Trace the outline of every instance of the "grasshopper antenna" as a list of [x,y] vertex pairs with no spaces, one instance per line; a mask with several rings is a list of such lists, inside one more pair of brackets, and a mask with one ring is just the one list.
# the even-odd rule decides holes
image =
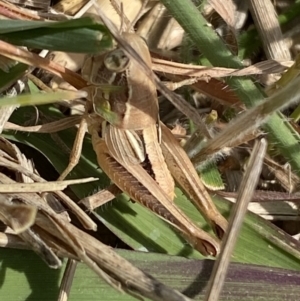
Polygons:
[[144,11],[149,1],[147,0],[143,1],[142,5],[138,13],[131,23],[130,21],[124,12],[124,8],[123,3],[122,1],[120,4],[118,0],[110,0],[111,4],[117,13],[120,17],[121,18],[120,33],[125,32],[134,32],[134,27],[140,18]]
[[119,32],[121,33],[127,30],[124,29],[126,29],[129,31],[131,29],[131,25],[130,21],[127,17],[124,12],[123,2],[119,3],[119,1],[115,0],[110,0],[112,6],[115,10],[119,16],[121,20],[121,22]]
[[137,22],[140,18],[144,11],[149,1],[150,0],[144,0],[140,9],[138,13],[134,19],[130,24],[129,30],[130,28],[132,31]]

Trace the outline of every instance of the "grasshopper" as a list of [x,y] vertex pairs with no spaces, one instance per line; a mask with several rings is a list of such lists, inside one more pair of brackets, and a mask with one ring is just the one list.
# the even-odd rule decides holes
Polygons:
[[[189,196],[198,209],[212,226],[218,237],[222,238],[228,222],[217,210],[188,157],[168,128],[159,121],[158,102],[154,80],[146,74],[136,61],[128,56],[122,48],[118,47],[110,52],[87,58],[81,76],[91,84],[86,89],[89,95],[88,99],[86,125],[92,137],[92,143],[97,156],[98,163],[102,169],[120,189],[130,196],[133,200],[142,204],[175,226],[188,242],[204,255],[217,255],[219,251],[219,240],[212,237],[192,223],[174,203],[174,179]],[[135,33],[123,33],[123,37],[151,69],[151,57],[147,46],[144,40]],[[111,85],[118,88],[108,91],[102,88],[106,85]]]

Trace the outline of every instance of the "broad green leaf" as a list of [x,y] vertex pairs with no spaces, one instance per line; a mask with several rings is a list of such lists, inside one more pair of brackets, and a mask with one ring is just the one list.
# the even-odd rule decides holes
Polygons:
[[[41,301],[51,301],[56,300],[59,293],[59,286],[62,276],[63,270],[53,270],[47,267],[41,259],[31,251],[4,249],[0,249],[0,300],[7,301]],[[298,284],[300,280],[300,273],[288,270],[241,264],[231,263],[228,272],[220,300],[243,301],[255,301],[259,300],[272,301],[284,301],[297,300],[300,293],[300,288]],[[181,257],[132,251],[116,250],[119,254],[139,268],[148,273],[166,285],[178,290],[194,300],[203,300],[207,284],[214,262],[210,260],[196,260],[186,259]],[[101,280],[87,267],[80,262],[77,267],[68,301],[87,300],[91,301],[106,300],[119,301],[136,300],[131,296],[119,293]]]
[[[97,214],[103,223],[134,249],[180,255],[192,258],[201,258],[201,255],[184,242],[171,227],[139,204],[129,202],[123,195],[116,200],[97,210]],[[255,215],[248,213],[233,257],[234,261],[286,268],[296,270],[300,269],[299,248],[297,241],[290,239],[289,236],[280,234],[280,230]],[[88,176],[94,176],[100,179],[98,183],[90,183],[71,187],[79,198],[85,197],[108,185],[109,181],[97,166],[90,140],[88,137],[84,144],[82,157],[79,164],[71,174],[71,178],[80,178]],[[42,152],[60,173],[66,167],[68,160],[68,155],[63,153],[61,149],[45,134],[25,134],[20,132],[16,133],[6,134],[7,137],[34,147]],[[180,191],[176,189],[176,204],[182,208],[202,229],[209,230],[208,226],[200,215]],[[75,133],[74,129],[58,133],[63,141],[71,148]],[[24,122],[23,116],[30,114],[31,108],[22,108],[15,112],[12,121]],[[215,198],[216,203],[222,212],[228,217],[229,207],[227,200]],[[61,115],[50,106],[41,106],[42,113],[58,119]],[[293,248],[293,245],[299,249]]]
[[0,39],[15,45],[24,46],[31,48],[45,49],[70,52],[87,53],[95,53],[111,46],[112,41],[109,33],[103,25],[97,23],[90,18],[81,18],[72,20],[57,22],[32,21],[10,20],[0,20]]

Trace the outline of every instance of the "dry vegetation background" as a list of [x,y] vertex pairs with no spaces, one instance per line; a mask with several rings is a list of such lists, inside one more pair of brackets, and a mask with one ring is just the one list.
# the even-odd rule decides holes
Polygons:
[[[128,300],[141,296],[155,300],[269,300],[298,300],[300,280],[299,221],[300,132],[299,81],[299,47],[300,1],[224,0],[193,1],[189,0],[157,1],[125,0],[121,1],[24,1],[0,1],[0,59],[0,91],[2,95],[0,111],[0,244],[0,300]],[[234,247],[233,256],[228,249],[221,259],[231,263],[227,269],[224,262],[212,272],[214,260],[205,258],[189,245],[165,222],[141,206],[129,200],[98,167],[89,134],[85,136],[81,159],[66,181],[55,181],[67,166],[78,127],[87,106],[82,89],[87,86],[86,78],[82,77],[82,67],[87,57],[105,51],[116,44],[106,28],[99,24],[101,11],[117,27],[114,37],[134,25],[135,32],[144,38],[150,50],[153,70],[158,77],[157,83],[160,118],[184,148],[221,213],[228,219],[231,206],[237,199],[241,202],[230,229],[238,232],[240,227],[234,222],[243,220],[243,211],[249,202],[247,215],[236,246],[234,242],[237,232],[228,237],[224,245]],[[177,187],[175,204],[200,227],[212,233],[208,225]],[[223,277],[228,274],[220,297],[221,280],[213,287],[213,277]]]

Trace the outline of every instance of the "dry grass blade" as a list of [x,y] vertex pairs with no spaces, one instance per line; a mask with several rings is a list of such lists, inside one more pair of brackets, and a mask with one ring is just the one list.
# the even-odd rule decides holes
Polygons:
[[219,67],[196,66],[174,62],[156,58],[153,58],[153,68],[151,68],[155,71],[172,74],[173,75],[183,75],[191,77],[195,77],[205,80],[212,78],[218,78],[232,76],[244,76],[262,74],[277,73],[285,71],[288,67],[285,65],[290,65],[290,62],[278,62],[275,60],[269,60],[258,63],[242,69],[238,69]]
[[48,10],[50,5],[50,0],[23,0],[25,1],[17,0],[10,0],[11,3],[16,3],[18,5],[23,5],[27,7],[30,7],[37,10],[41,9],[44,10]]
[[98,180],[98,178],[94,178],[90,177],[90,178],[74,180],[58,181],[54,181],[52,182],[50,181],[42,183],[28,183],[24,184],[20,183],[13,183],[5,185],[5,184],[0,185],[0,193],[14,193],[35,192],[39,193],[46,192],[52,192],[64,190],[67,186],[77,184],[81,184]]
[[61,282],[59,295],[57,299],[57,301],[67,301],[69,296],[72,285],[73,279],[75,274],[77,263],[75,260],[71,259],[69,259],[66,266],[64,273],[63,278]]
[[[158,2],[151,10],[141,21],[137,29],[136,33],[147,40],[147,43],[150,49],[173,49],[177,47],[181,44],[183,38],[184,32],[182,28],[174,18],[172,18],[166,9],[162,4]],[[164,26],[161,25],[164,24]]]
[[41,238],[34,230],[30,229],[29,229],[25,231],[19,234],[19,235],[31,248],[37,255],[39,255],[42,260],[51,268],[56,269],[61,267],[62,263],[59,257],[53,252],[52,248],[50,248],[44,238]]
[[238,53],[238,44],[236,36],[236,32],[235,28],[238,21],[236,11],[238,5],[235,1],[229,0],[220,1],[216,0],[209,0],[207,4],[208,8],[207,13],[209,12],[210,6],[216,11],[226,24],[225,28],[224,28],[226,32],[223,36],[225,42],[228,46],[231,51],[236,54]]
[[61,12],[64,12],[65,15],[75,15],[76,12],[87,4],[87,2],[92,2],[90,1],[74,0],[72,1],[61,1],[54,5],[54,9]]
[[275,94],[267,98],[261,103],[247,111],[234,120],[218,135],[213,139],[208,141],[203,147],[199,153],[192,158],[192,162],[196,165],[199,165],[210,156],[220,151],[225,147],[234,145],[237,141],[241,141],[244,137],[267,120],[271,115],[272,113],[293,103],[299,102],[300,98],[298,91],[300,79],[297,78]]
[[[39,202],[40,200],[40,206],[49,212],[53,212],[43,199],[39,199],[38,195],[34,194],[28,194],[14,193],[12,194],[6,194],[5,196],[7,200],[13,200],[12,204],[8,204],[7,201],[2,203],[1,210],[1,214],[3,222],[17,233],[27,244],[33,250],[52,268],[57,268],[61,266],[61,261],[53,251],[49,247],[45,241],[30,228],[35,221],[37,211]],[[14,183],[14,181],[0,173],[0,183]]]
[[[37,202],[37,198],[30,194],[17,194],[18,198],[24,199],[26,203],[36,204],[39,209],[47,215],[39,214],[36,220],[36,224],[43,228],[47,232],[51,235],[55,235],[59,239],[64,241],[74,250],[78,257],[84,261],[89,267],[115,287],[133,290],[151,298],[154,300],[189,300],[189,299],[157,282],[152,278],[147,276],[118,256],[111,249],[70,224],[49,208]],[[53,259],[57,258],[47,246],[49,235],[39,235],[46,239],[46,244],[38,238],[38,236],[31,229],[29,233],[22,233],[21,237],[47,262],[49,266],[56,268],[61,264]],[[117,282],[101,270],[96,264],[97,262],[100,266],[104,265],[106,271],[110,271],[113,266],[112,274],[115,279],[119,279]],[[61,254],[68,254],[70,249],[64,250],[61,243],[57,251]],[[56,244],[53,245],[54,240],[52,237],[51,241],[52,249]],[[89,253],[93,254],[92,260]],[[123,285],[118,284],[120,280]],[[8,245],[5,241],[4,245]],[[119,269],[122,265],[122,270]],[[134,274],[129,276],[132,272]]]
[[261,139],[258,143],[256,143],[251,154],[247,169],[239,190],[237,201],[230,216],[228,230],[226,233],[222,243],[222,247],[220,255],[214,266],[205,300],[208,301],[218,301],[220,293],[222,289],[232,253],[243,222],[245,213],[246,213],[248,204],[257,185],[267,147],[267,143],[265,139]]
[[82,118],[81,116],[74,116],[72,117],[68,117],[61,120],[51,122],[44,124],[33,126],[22,126],[9,122],[5,122],[4,127],[2,127],[6,130],[12,130],[26,132],[50,133],[57,133],[55,132],[61,131],[79,124]]
[[299,53],[296,57],[294,62],[292,66],[283,74],[282,75],[279,80],[274,83],[272,84],[274,85],[269,86],[266,91],[268,95],[271,95],[276,92],[275,91],[280,89],[286,85],[295,78],[299,75],[300,71],[300,56]]
[[272,1],[268,0],[250,0],[249,3],[250,9],[258,30],[261,36],[261,41],[262,41],[266,56],[270,59],[279,59],[290,60],[291,58],[289,50],[287,46],[284,41],[281,30],[275,10]]
[[41,20],[41,19],[37,14],[33,14],[32,11],[27,9],[21,8],[11,3],[10,3],[2,1],[0,3],[0,14],[7,17],[7,18],[14,19],[33,20]]
[[[91,230],[96,230],[97,226],[87,214],[72,200],[68,196],[54,188],[56,194],[68,208],[70,208],[77,217],[84,227]],[[27,176],[36,182],[42,182],[40,183],[33,183],[39,185],[48,184],[44,179],[33,172],[29,170],[25,167],[14,162],[14,160],[7,155],[8,159],[3,156],[0,156],[0,165]],[[5,176],[0,173],[0,181],[9,185],[9,186],[14,185],[22,185],[16,183],[12,180]],[[44,202],[36,201],[40,198],[36,198],[31,199],[37,202],[30,202],[31,205],[36,206],[40,209],[47,211],[48,207],[45,207]],[[0,140],[0,144],[3,149],[8,142],[5,140]],[[14,190],[11,195],[17,195]],[[28,196],[31,194],[25,194],[20,194],[24,196]],[[40,207],[37,205],[40,204]]]
[[[47,221],[49,223],[53,225],[49,227],[54,231],[57,231],[61,238],[71,249],[74,254],[81,260],[85,263],[100,277],[104,280],[110,285],[116,289],[120,288],[119,287],[119,282],[112,278],[100,268],[95,263],[89,256],[87,256],[83,246],[81,242],[74,236],[74,232],[69,229],[70,222],[66,222],[55,215],[50,215],[52,216],[47,216],[43,218],[37,219],[37,225],[39,220],[43,220],[43,222]],[[41,213],[41,217],[43,216]]]
[[[19,235],[31,248],[33,250],[52,268],[57,268],[61,266],[61,261],[53,252],[41,237],[35,233],[32,229],[27,227],[27,229],[19,233]],[[54,212],[46,203],[43,199],[39,198],[38,194],[27,193],[23,194],[19,193],[15,193],[13,194],[7,194],[6,197],[11,200],[16,199],[20,200],[28,206],[32,207],[37,209],[43,208],[47,212]],[[3,220],[9,227],[14,228],[14,224],[18,225],[16,226],[18,231],[20,227],[20,223],[18,221],[18,216],[16,218],[9,215],[5,215],[5,219]],[[13,180],[4,175],[0,173],[0,183],[13,183]],[[30,223],[34,222],[31,219]],[[18,215],[18,210],[16,213]]]
[[122,191],[115,185],[113,184],[106,188],[107,189],[102,190],[95,194],[91,196],[89,196],[81,200],[80,199],[80,203],[84,204],[88,210],[92,211],[93,210],[101,206],[114,199],[118,194],[122,193]]
[[290,61],[283,61],[271,59],[269,60],[263,61],[242,69],[233,72],[228,76],[244,76],[251,75],[266,74],[270,74],[283,72],[293,63]]
[[57,223],[57,220],[50,220],[38,215],[36,222],[39,227],[48,232],[51,230],[51,235],[64,241],[67,239],[64,235],[72,234],[72,243],[71,247],[74,248],[74,243],[75,241],[84,248],[83,252],[85,252],[93,266],[89,265],[91,267],[95,270],[95,265],[103,270],[109,277],[113,277],[119,284],[119,287],[142,295],[143,296],[159,301],[189,301],[191,300],[180,293],[165,286],[152,277],[141,271],[117,254],[109,247],[72,225],[68,223],[62,224],[58,227],[64,226],[63,234],[55,225],[53,228],[53,222]]
[[[14,192],[5,196],[9,199],[17,199],[29,208],[34,208],[34,212],[38,211],[32,227],[28,228],[33,222],[32,218],[23,228],[27,230],[19,233],[19,237],[26,242],[26,245],[20,243],[15,238],[14,240],[6,234],[0,236],[2,246],[7,246],[28,247],[35,251],[50,267],[57,268],[61,266],[61,262],[57,255],[62,255],[72,259],[82,260],[86,264],[99,276],[116,289],[133,293],[137,293],[154,300],[187,301],[191,300],[178,292],[167,287],[136,268],[116,254],[111,248],[106,246],[86,233],[71,225],[69,219],[62,213],[58,214],[50,207],[48,202],[37,193],[18,193]],[[27,170],[25,166],[19,166],[10,156],[11,151],[0,158],[3,165],[15,171],[24,173],[35,181],[45,181],[31,171]],[[11,148],[17,150],[6,141],[1,140],[2,154]],[[11,184],[15,182],[8,177],[0,173],[0,183]],[[5,223],[13,228],[10,216],[6,215]],[[58,196],[63,196],[63,192],[57,192]],[[1,209],[6,209],[6,205]]]
[[31,66],[37,66],[54,74],[62,78],[72,85],[78,89],[81,89],[87,86],[86,82],[81,76],[74,72],[73,72],[66,68],[53,62],[43,58],[36,54],[17,47],[3,41],[0,41],[0,50],[1,54],[7,57]]
[[292,173],[291,168],[288,164],[286,167],[282,166],[273,160],[270,156],[266,156],[265,159],[265,163],[268,167],[269,169],[274,175],[280,184],[286,191],[290,193],[294,192],[299,189],[300,180],[298,176],[293,172]]
[[[299,221],[299,207],[300,195],[296,193],[290,194],[292,193],[284,192],[272,191],[256,190],[253,195],[251,202],[248,207],[248,210],[258,215],[267,220],[276,221]],[[218,191],[217,194],[224,197],[230,201],[235,202],[237,197],[237,192],[232,192]]]

